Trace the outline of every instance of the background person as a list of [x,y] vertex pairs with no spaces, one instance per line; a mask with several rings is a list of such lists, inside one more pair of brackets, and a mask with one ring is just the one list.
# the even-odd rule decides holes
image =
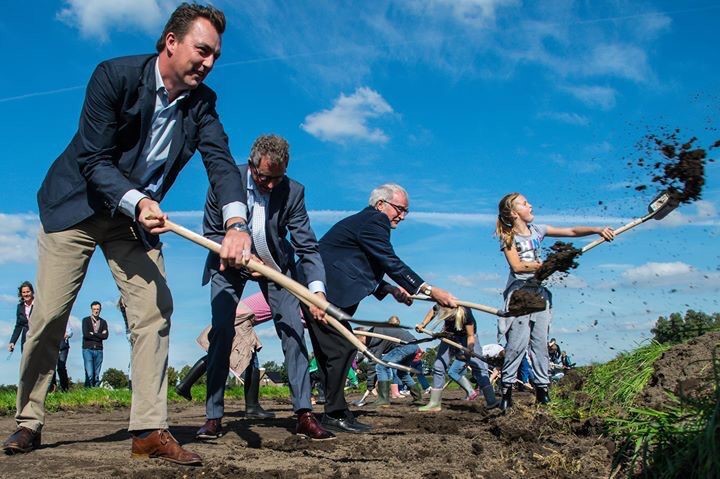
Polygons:
[[85,373],[85,387],[98,387],[100,384],[100,375],[103,359],[103,341],[107,339],[109,334],[107,322],[99,316],[102,308],[100,302],[95,301],[91,303],[91,315],[83,318],[82,323],[83,342],[82,351]]
[[34,289],[32,285],[29,281],[25,281],[18,287],[18,296],[20,300],[16,312],[16,323],[8,345],[8,351],[12,353],[14,351],[17,341],[20,340],[21,350],[22,352],[26,340],[26,336],[29,329],[29,319],[33,308],[34,300]]

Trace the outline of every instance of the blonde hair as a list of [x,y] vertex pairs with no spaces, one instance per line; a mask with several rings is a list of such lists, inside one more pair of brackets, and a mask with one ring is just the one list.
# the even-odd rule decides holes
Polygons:
[[517,191],[506,195],[501,199],[498,205],[498,218],[496,222],[496,227],[495,234],[500,240],[502,250],[507,250],[512,247],[514,238],[513,228],[514,224],[514,218],[512,217],[513,207],[513,202],[521,195]]
[[464,307],[450,308],[437,305],[437,311],[434,318],[440,320],[444,321],[449,319],[454,315],[455,325],[455,330],[460,332],[465,321],[466,311]]

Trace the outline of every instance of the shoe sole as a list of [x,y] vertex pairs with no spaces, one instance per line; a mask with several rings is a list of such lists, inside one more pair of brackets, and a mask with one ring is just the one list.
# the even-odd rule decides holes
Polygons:
[[307,439],[311,441],[316,442],[331,441],[337,439],[337,437],[321,438],[312,438],[304,434],[300,433],[296,433],[296,436]]
[[174,464],[190,466],[202,466],[202,461],[185,462],[173,459],[168,457],[158,456],[154,456],[147,454],[131,453],[131,457],[137,460],[141,460],[158,459],[163,460],[174,463]]
[[221,438],[224,434],[225,433],[220,433],[216,435],[201,434],[203,435],[196,435],[195,438],[201,440],[208,440],[217,439]]
[[38,448],[39,447],[32,446],[28,448],[23,448],[12,446],[4,446],[3,449],[6,455],[11,455],[28,453]]

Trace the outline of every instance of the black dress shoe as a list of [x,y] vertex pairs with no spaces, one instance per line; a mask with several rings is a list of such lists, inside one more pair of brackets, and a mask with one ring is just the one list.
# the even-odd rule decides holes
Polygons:
[[322,426],[329,431],[338,432],[361,433],[367,432],[368,430],[366,426],[358,423],[352,419],[346,417],[338,418],[334,418],[325,414],[324,414],[321,421]]
[[27,453],[40,447],[41,439],[41,433],[33,431],[27,427],[20,426],[3,444],[3,448],[6,454]]

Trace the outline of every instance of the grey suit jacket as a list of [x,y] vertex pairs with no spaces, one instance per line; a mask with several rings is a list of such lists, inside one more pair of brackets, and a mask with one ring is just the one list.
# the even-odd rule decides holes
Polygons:
[[[304,186],[286,176],[284,180],[274,188],[270,196],[265,227],[266,240],[273,258],[284,274],[290,273],[295,278],[295,254],[299,259],[297,265],[302,269],[301,274],[307,284],[317,281],[326,282],[325,271],[319,251],[316,237],[311,227],[304,200]],[[203,225],[204,236],[221,244],[225,235],[221,206],[217,200],[213,190],[209,189],[205,206]],[[209,282],[211,273],[219,269],[219,255],[209,252],[203,275],[203,285]],[[248,172],[248,165],[238,165],[245,198]],[[286,237],[290,234],[290,240]]]

